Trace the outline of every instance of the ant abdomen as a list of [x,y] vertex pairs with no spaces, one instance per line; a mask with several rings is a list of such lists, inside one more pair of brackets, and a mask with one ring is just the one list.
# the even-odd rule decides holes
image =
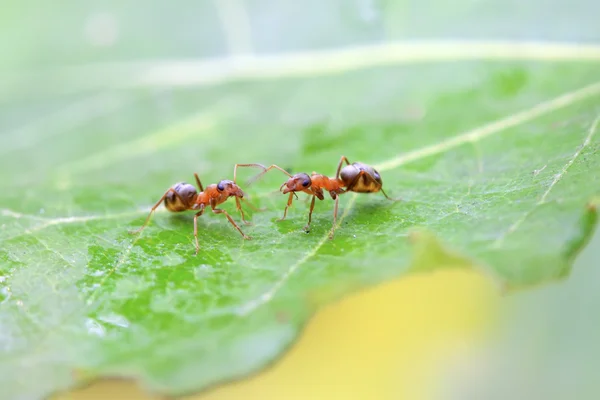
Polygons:
[[179,212],[189,210],[196,197],[198,193],[196,188],[192,185],[184,182],[180,182],[172,186],[173,191],[169,191],[166,195],[164,200],[164,204],[166,208],[170,211],[175,212]]
[[362,163],[356,162],[342,168],[339,175],[344,184],[347,188],[350,191],[362,193],[367,193],[378,192],[382,186],[382,182],[380,174],[372,167]]

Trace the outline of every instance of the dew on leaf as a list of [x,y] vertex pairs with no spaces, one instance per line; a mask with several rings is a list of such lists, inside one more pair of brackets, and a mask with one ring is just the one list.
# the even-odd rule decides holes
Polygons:
[[181,256],[182,255],[175,253],[171,253],[173,254],[162,256],[157,258],[162,266],[176,266],[182,264],[185,260],[185,258]]
[[110,313],[112,314],[97,316],[98,320],[105,322],[112,325],[125,328],[129,327],[130,323],[129,322],[124,316],[113,313]]
[[88,318],[85,323],[85,326],[89,334],[102,337],[105,336],[106,332],[104,327],[99,323],[95,320],[91,318]]
[[196,279],[201,279],[206,277],[210,275],[214,272],[214,268],[212,265],[206,264],[202,264],[194,269],[194,274]]

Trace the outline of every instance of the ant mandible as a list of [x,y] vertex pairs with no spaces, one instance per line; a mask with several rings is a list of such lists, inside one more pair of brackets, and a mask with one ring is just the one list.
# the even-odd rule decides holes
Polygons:
[[164,201],[165,208],[172,212],[181,212],[191,210],[198,210],[194,216],[194,231],[196,254],[197,255],[199,251],[197,218],[203,214],[206,208],[210,206],[214,214],[224,214],[229,221],[240,233],[244,239],[251,239],[251,237],[245,234],[228,213],[224,210],[216,207],[223,203],[231,197],[235,197],[236,205],[237,210],[240,212],[242,221],[247,225],[252,223],[245,220],[244,213],[241,206],[241,200],[246,201],[249,206],[255,210],[262,211],[254,206],[244,198],[244,193],[236,183],[237,165],[234,169],[234,180],[222,180],[217,184],[208,185],[205,190],[196,172],[194,175],[199,191],[199,193],[193,185],[183,182],[177,183],[167,190],[152,208],[143,225],[138,229],[130,233],[136,234],[142,231],[147,225],[153,213],[160,205]]
[[[279,189],[284,194],[290,194],[281,221],[286,218],[288,208],[292,205],[293,199],[297,192],[303,192],[312,196],[307,224],[304,228],[305,232],[309,232],[316,198],[324,201],[324,190],[329,192],[331,198],[335,200],[333,221],[333,225],[328,238],[333,239],[335,232],[338,210],[339,196],[347,192],[368,193],[380,192],[388,199],[394,202],[401,201],[401,199],[395,199],[388,196],[383,189],[381,176],[375,168],[366,164],[358,162],[350,163],[346,156],[342,156],[338,165],[335,178],[331,178],[313,171],[311,175],[304,173],[299,173],[292,175],[282,168],[274,164],[268,167],[261,164],[239,164],[235,166],[256,167],[264,170],[249,181],[253,182],[273,168],[280,170],[289,177],[288,181],[282,184]],[[342,168],[344,161],[347,165]]]

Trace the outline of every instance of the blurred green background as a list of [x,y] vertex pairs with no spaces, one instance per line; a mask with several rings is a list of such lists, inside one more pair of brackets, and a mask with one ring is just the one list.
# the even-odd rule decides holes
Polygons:
[[572,41],[594,43],[598,38],[597,20],[598,4],[592,1],[575,1],[568,3],[559,0],[522,2],[518,1],[380,1],[374,0],[290,2],[225,0],[221,1],[188,1],[147,3],[138,1],[65,1],[57,5],[35,1],[7,2],[2,15],[2,46],[8,57],[3,57],[2,66],[8,69],[33,69],[96,62],[135,61],[151,61],[174,58],[220,57],[235,54],[268,54],[304,50],[329,49],[342,46],[371,44],[395,40],[418,39],[498,39]]

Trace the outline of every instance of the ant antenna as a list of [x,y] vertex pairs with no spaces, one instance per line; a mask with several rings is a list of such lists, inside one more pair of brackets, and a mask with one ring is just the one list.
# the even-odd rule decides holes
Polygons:
[[[254,183],[270,170],[274,168],[278,169],[286,175],[291,178],[292,176],[291,174],[284,169],[274,164],[270,165],[269,167],[265,167],[264,165],[256,163],[252,163],[254,164],[236,164],[235,169],[236,169],[236,171],[238,166],[249,167],[257,167],[262,169],[263,171],[248,180],[246,183],[248,186]],[[234,178],[235,176],[235,170],[234,172]]]

